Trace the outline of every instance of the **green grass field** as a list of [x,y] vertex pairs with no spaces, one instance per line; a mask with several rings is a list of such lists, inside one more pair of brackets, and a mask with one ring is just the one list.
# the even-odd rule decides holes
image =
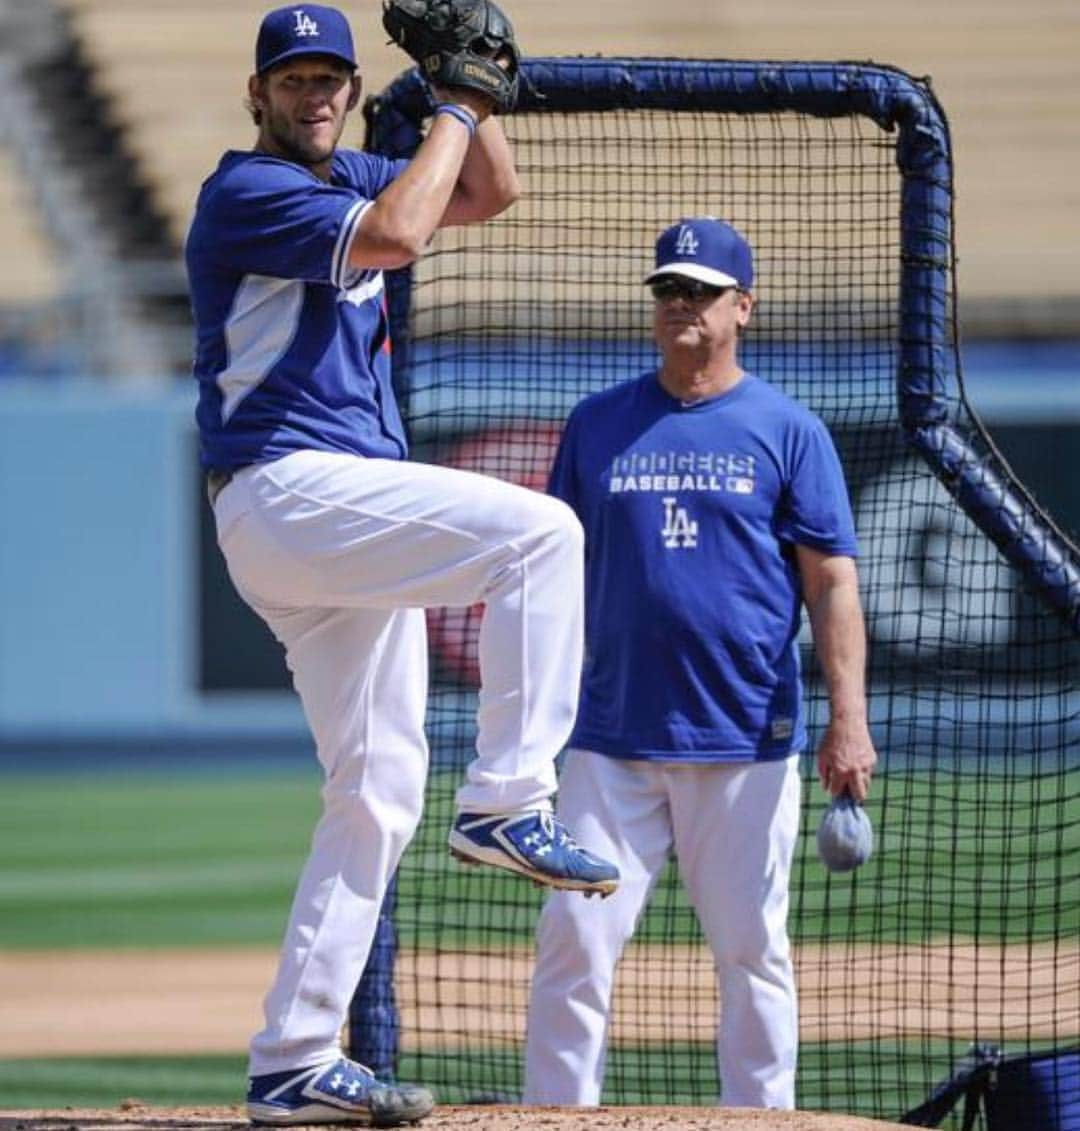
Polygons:
[[[1080,933],[1080,879],[1066,871],[1080,853],[1080,795],[1070,793],[1067,778],[958,777],[941,774],[932,779],[905,774],[878,780],[866,808],[875,828],[875,852],[870,862],[855,874],[830,878],[817,857],[814,833],[827,799],[815,782],[805,788],[809,804],[794,863],[790,928],[795,942],[861,941],[911,943],[936,938],[977,937],[984,941],[1023,942],[1054,937],[1062,928],[1062,908],[1073,908],[1076,930]],[[401,878],[401,918],[411,942],[460,948],[475,944],[475,925],[482,915],[488,938],[529,945],[542,895],[491,873],[446,869],[444,841],[452,813],[452,789],[449,783],[432,791],[427,816],[414,842]],[[652,942],[690,941],[698,937],[692,912],[672,868],[660,885],[635,937]],[[465,898],[472,913],[463,920],[451,913]]]
[[[171,947],[189,945],[276,945],[319,808],[319,776],[312,764],[288,771],[242,767],[195,773],[0,775],[0,949]],[[917,941],[941,935],[1015,941],[1069,935],[1067,919],[1079,905],[1076,876],[1062,874],[1063,861],[1076,860],[1080,803],[1060,777],[1024,779],[938,777],[935,781],[899,775],[878,781],[869,810],[878,834],[875,858],[856,876],[828,880],[815,854],[812,834],[802,836],[796,868],[792,925],[797,940]],[[476,925],[483,923],[485,944],[528,945],[542,895],[526,884],[451,864],[444,847],[456,774],[434,779],[429,813],[403,868],[399,898],[406,945],[476,946]],[[242,1099],[243,1056],[66,1059],[60,1081],[51,1060],[0,1061],[0,1107],[102,1106],[133,1097],[152,1103],[237,1103]],[[613,1049],[609,1082],[623,1101],[652,1102],[683,1073],[690,1096],[712,1072],[710,1048]],[[641,936],[655,941],[692,938],[694,923],[677,884],[671,884],[641,926]],[[505,1059],[491,1058],[488,1093],[513,1095],[520,1077],[519,1050],[508,1050]],[[881,1084],[870,1111],[902,1111],[914,1084]],[[827,1080],[828,1045],[803,1048],[804,1078]],[[470,1098],[444,1063],[438,1079],[450,1081],[449,1102]],[[405,1056],[401,1075],[426,1076],[424,1059]],[[841,1096],[803,1095],[805,1106],[827,1108]],[[825,803],[814,785],[809,813],[814,822]],[[462,1079],[475,1080],[476,1065],[462,1062]],[[910,1053],[927,1064],[927,1046]],[[859,1063],[845,1046],[845,1064]]]
[[244,1055],[189,1057],[104,1057],[64,1058],[62,1072],[58,1072],[56,1059],[27,1059],[0,1061],[0,1109],[114,1108],[129,1098],[156,1105],[228,1105],[242,1103],[247,1059]]
[[[117,947],[276,943],[319,809],[318,778],[313,767],[288,771],[235,770],[213,774],[4,775],[0,780],[0,948]],[[906,942],[941,935],[1020,941],[1052,936],[1063,907],[1077,907],[1079,880],[1060,871],[1080,847],[1062,840],[1080,830],[1080,797],[1067,795],[1063,781],[939,779],[935,784],[908,777],[879,783],[867,808],[878,832],[874,859],[855,875],[827,881],[810,835],[802,836],[795,871],[792,926],[795,937],[817,942],[837,937]],[[451,863],[444,848],[456,775],[434,778],[428,815],[402,869],[400,902],[412,944],[476,945],[469,923],[424,913],[435,903],[444,908],[483,890],[485,928],[501,943],[528,943],[541,894],[513,879],[470,872]],[[692,919],[680,891],[674,889],[664,908],[645,918],[641,937],[658,941],[693,937]],[[813,786],[809,820],[815,821],[825,802]],[[502,907],[506,922],[494,921]]]
[[0,908],[0,948],[136,947],[195,944],[272,944],[279,940],[286,911],[319,808],[318,777],[309,772],[201,776],[153,774],[125,776],[107,772],[97,776],[0,777]]

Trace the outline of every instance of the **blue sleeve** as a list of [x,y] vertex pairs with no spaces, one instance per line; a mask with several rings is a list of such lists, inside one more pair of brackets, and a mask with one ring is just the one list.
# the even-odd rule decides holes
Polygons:
[[814,416],[797,430],[792,454],[790,473],[780,514],[779,533],[782,539],[826,553],[856,556],[858,549],[850,503],[841,465],[833,442],[824,424]]
[[358,222],[371,199],[353,187],[326,184],[291,163],[268,158],[250,160],[223,180],[208,205],[206,235],[211,254],[222,265],[242,273],[331,284],[340,288],[354,284],[359,276],[348,265],[348,250]]
[[578,429],[577,424],[577,413],[573,412],[568,420],[559,443],[549,478],[547,493],[564,501],[580,515],[575,468],[575,452]]
[[343,183],[354,189],[367,199],[371,200],[378,196],[409,164],[408,159],[392,159],[379,155],[349,150],[338,150],[336,156],[339,162],[336,171]]

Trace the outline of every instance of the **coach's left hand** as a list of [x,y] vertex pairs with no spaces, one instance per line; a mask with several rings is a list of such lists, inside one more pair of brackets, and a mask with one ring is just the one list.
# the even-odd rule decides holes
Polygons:
[[877,761],[877,755],[865,721],[831,720],[817,752],[817,765],[822,786],[837,797],[847,789],[856,801],[863,802],[867,796],[874,767]]

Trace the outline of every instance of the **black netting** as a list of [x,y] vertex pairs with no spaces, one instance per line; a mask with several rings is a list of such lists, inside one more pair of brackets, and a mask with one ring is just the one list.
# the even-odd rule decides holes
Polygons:
[[[802,1002],[798,1105],[891,1118],[920,1101],[976,1040],[1018,1051],[1075,1042],[1080,1026],[1080,644],[1062,619],[1046,609],[903,438],[897,407],[901,272],[901,187],[894,136],[863,116],[610,109],[600,113],[518,113],[505,119],[526,192],[508,214],[484,225],[441,232],[413,274],[407,362],[397,373],[415,458],[479,470],[542,489],[562,422],[582,395],[636,375],[652,363],[650,302],[643,284],[656,233],[681,216],[708,213],[733,221],[755,245],[759,306],[742,350],[745,366],[783,388],[825,418],[841,452],[856,514],[870,647],[870,708],[881,761],[869,805],[878,840],[873,860],[851,876],[829,877],[804,834],[794,872],[792,927]],[[401,1015],[400,1075],[432,1086],[446,1103],[518,1096],[533,934],[541,895],[526,884],[454,864],[444,848],[454,796],[475,735],[476,635],[480,609],[431,612],[433,683],[429,717],[433,762],[426,818],[400,872],[396,985]],[[616,1103],[713,1103],[718,1091],[712,1046],[718,1004],[708,955],[673,873],[668,874],[621,965],[604,1098]],[[997,461],[964,401],[953,341],[936,363],[948,421],[979,458]],[[812,834],[825,804],[809,754],[804,762],[804,832]],[[822,689],[808,651],[811,740],[826,721]]]

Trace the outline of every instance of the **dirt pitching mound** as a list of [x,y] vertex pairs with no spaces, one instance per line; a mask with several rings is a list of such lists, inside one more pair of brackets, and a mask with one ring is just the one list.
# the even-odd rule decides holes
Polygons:
[[[651,1128],[660,1131],[890,1131],[906,1131],[899,1125],[844,1115],[802,1112],[775,1112],[732,1109],[617,1107],[587,1109],[493,1106],[441,1107],[419,1125],[425,1131],[626,1131]],[[68,1109],[49,1111],[0,1111],[0,1131],[62,1131],[77,1128],[81,1131],[224,1131],[249,1126],[242,1108],[154,1108],[132,1101],[114,1110],[99,1111]]]

